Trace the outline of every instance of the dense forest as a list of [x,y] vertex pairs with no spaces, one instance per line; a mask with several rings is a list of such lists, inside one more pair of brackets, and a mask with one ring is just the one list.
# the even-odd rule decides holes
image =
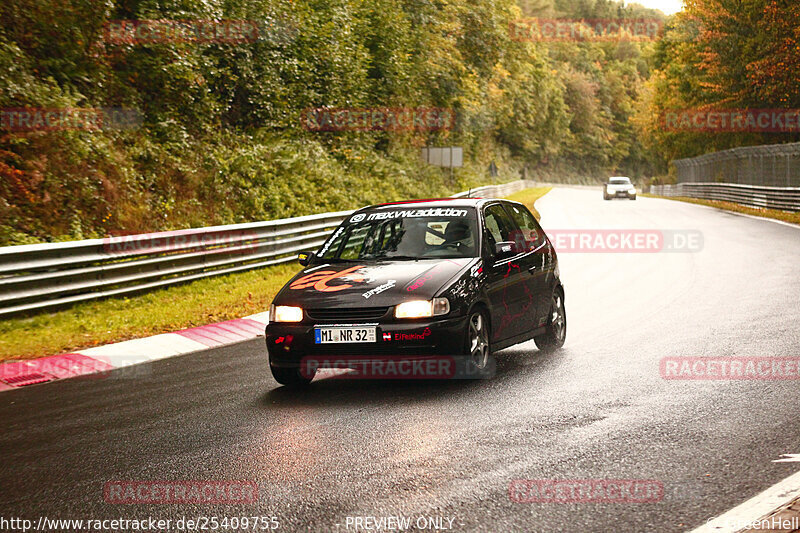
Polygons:
[[[0,5],[0,110],[118,109],[136,112],[131,127],[14,129],[7,116],[0,129],[0,245],[82,238],[286,217],[348,208],[393,199],[451,194],[475,185],[526,177],[557,181],[599,179],[611,173],[624,173],[641,180],[668,174],[668,160],[738,143],[761,143],[761,137],[736,135],[704,136],[660,131],[658,119],[664,109],[714,103],[779,107],[798,105],[797,71],[784,67],[797,63],[798,52],[785,41],[797,35],[798,6],[767,1],[691,0],[685,12],[667,19],[660,12],[608,0],[8,0]],[[655,20],[667,29],[663,39],[542,40],[514,38],[512,25],[525,17]],[[449,115],[444,127],[372,128],[309,128],[309,117],[321,110],[385,110],[439,110]],[[450,171],[424,163],[419,153],[424,146],[462,146],[465,166]],[[217,38],[169,37],[194,21],[195,26],[215,21]],[[135,21],[151,21],[148,31],[124,33]],[[154,39],[152,20],[160,22],[162,34]],[[499,172],[492,177],[487,169],[493,161]]]
[[748,109],[799,110],[800,105],[800,4],[795,0],[687,0],[685,9],[669,19],[662,39],[657,43],[653,63],[653,71],[643,91],[637,116],[637,128],[641,133],[642,142],[658,167],[663,169],[672,160],[739,146],[793,142],[800,141],[796,126],[793,132],[754,133],[670,131],[664,127],[664,114],[670,110],[695,109],[699,110]]

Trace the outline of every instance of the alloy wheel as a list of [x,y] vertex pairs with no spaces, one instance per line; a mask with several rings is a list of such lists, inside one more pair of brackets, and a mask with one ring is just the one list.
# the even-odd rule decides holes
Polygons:
[[470,353],[470,359],[473,366],[478,369],[483,369],[487,367],[489,356],[489,345],[488,332],[483,315],[479,312],[471,315],[469,323]]

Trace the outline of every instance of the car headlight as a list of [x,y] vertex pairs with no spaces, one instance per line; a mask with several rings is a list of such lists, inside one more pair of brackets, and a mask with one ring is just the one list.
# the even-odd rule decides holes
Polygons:
[[449,299],[445,298],[435,298],[432,300],[415,300],[401,303],[395,307],[395,318],[423,318],[442,315],[449,313],[450,309]]
[[631,194],[635,194],[636,193],[636,189],[634,188],[630,188],[628,192]]
[[303,318],[303,311],[301,307],[285,306],[278,306],[272,305],[270,308],[269,322],[300,322]]

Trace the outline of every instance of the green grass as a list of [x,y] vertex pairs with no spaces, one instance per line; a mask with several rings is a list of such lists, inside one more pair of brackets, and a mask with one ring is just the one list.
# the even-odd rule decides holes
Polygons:
[[779,220],[796,224],[800,224],[800,212],[793,212],[763,208],[757,208],[746,206],[732,202],[700,199],[685,197],[665,197],[648,194],[644,194],[643,196],[655,198],[660,198],[690,203],[712,207],[729,211],[767,218]]
[[[127,298],[114,298],[79,304],[62,311],[0,321],[0,360],[32,358],[61,353],[218,322],[266,311],[274,296],[287,280],[299,270],[299,264],[292,262],[286,264],[247,272],[205,279]],[[534,188],[515,193],[508,198],[524,203],[532,208],[535,201],[551,188]]]
[[300,269],[296,262],[286,264],[247,272],[205,279],[127,298],[114,298],[79,304],[63,311],[39,314],[26,318],[14,318],[0,321],[0,359],[31,358],[60,353],[217,322],[266,311],[273,297],[289,277]]

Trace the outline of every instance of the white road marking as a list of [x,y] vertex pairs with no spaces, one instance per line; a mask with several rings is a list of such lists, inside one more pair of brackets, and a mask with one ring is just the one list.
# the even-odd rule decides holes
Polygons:
[[773,460],[772,462],[776,463],[787,462],[800,462],[800,454],[782,454],[782,458],[781,459]]
[[715,518],[711,519],[704,525],[695,529],[690,533],[735,533],[745,528],[747,524],[751,524],[766,516],[800,496],[800,473],[799,471],[758,495],[725,513]]
[[[672,200],[668,197],[652,197],[647,199],[661,200],[666,199],[671,201],[675,201],[694,206],[709,209],[747,218],[769,222],[797,229],[800,229],[800,225],[776,219],[754,215],[732,211],[717,207],[702,205],[704,204],[696,204],[689,202],[682,202],[679,200]],[[744,207],[750,207],[743,204],[738,204]]]

